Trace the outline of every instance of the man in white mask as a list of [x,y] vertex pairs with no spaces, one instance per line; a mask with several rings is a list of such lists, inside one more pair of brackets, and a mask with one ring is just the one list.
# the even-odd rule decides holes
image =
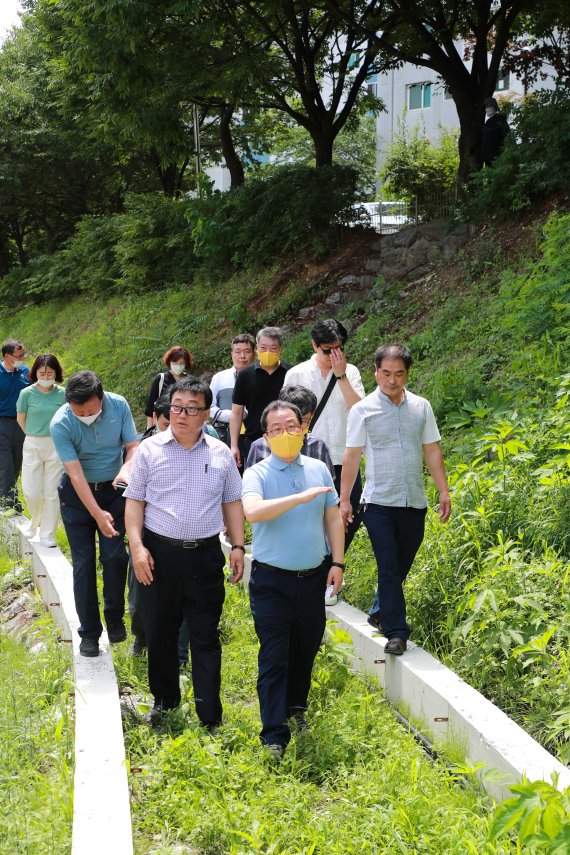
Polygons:
[[96,535],[99,541],[99,556],[103,571],[104,613],[109,641],[115,643],[125,640],[124,598],[128,561],[124,540],[124,501],[120,485],[127,482],[132,459],[138,443],[136,430],[128,403],[122,396],[104,391],[99,376],[92,371],[81,371],[70,377],[66,389],[66,402],[53,417],[50,430],[57,452],[62,461],[65,471],[58,489],[62,517],[72,555],[75,605],[80,622],[80,653],[84,656],[97,656],[99,652],[98,640],[102,631],[97,593],[96,568]]
[[22,342],[16,339],[7,339],[2,344],[2,360],[0,364],[0,505],[5,509],[13,509],[19,513],[23,512],[19,501],[16,484],[22,465],[23,446],[25,435],[17,422],[16,407],[20,391],[29,386],[28,369],[24,364],[25,350]]
[[334,596],[343,582],[344,529],[332,476],[324,462],[300,454],[303,442],[302,415],[295,405],[282,401],[275,401],[266,407],[261,416],[261,427],[272,454],[244,472],[242,499],[245,517],[253,525],[252,568],[249,586],[250,601],[255,627],[260,643],[257,686],[262,724],[261,741],[270,755],[280,760],[291,737],[290,721],[299,733],[311,732],[305,717],[313,664],[322,639],[326,623],[324,597],[327,585]]

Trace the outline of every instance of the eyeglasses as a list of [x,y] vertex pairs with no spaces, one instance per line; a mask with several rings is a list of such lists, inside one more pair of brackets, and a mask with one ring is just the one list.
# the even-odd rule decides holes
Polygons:
[[273,438],[280,437],[286,432],[291,435],[297,435],[302,433],[302,425],[292,425],[285,428],[277,427],[267,431],[267,435]]
[[320,346],[321,352],[322,350],[323,355],[330,356],[332,350],[340,350],[342,353],[344,350],[344,346],[342,345],[337,346],[339,347],[334,348],[330,348],[326,349],[322,346]]
[[208,410],[209,408],[205,406],[203,407],[192,406],[188,406],[170,405],[170,413],[175,415],[179,415],[183,413],[188,416],[196,416],[202,411]]

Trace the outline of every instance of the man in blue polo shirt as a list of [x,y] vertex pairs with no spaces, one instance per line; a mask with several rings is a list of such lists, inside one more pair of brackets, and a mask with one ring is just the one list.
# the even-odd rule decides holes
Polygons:
[[124,500],[119,485],[127,482],[132,459],[138,443],[136,430],[128,403],[122,396],[103,391],[101,379],[92,371],[81,371],[70,377],[66,389],[66,402],[53,417],[50,430],[58,454],[66,470],[58,489],[62,518],[70,546],[72,559],[75,603],[80,623],[80,653],[84,656],[97,656],[99,652],[98,640],[102,631],[97,593],[95,536],[98,535],[100,561],[103,568],[104,614],[110,643],[125,641],[124,597],[128,560],[124,539]]
[[22,465],[23,444],[25,436],[16,419],[16,405],[20,392],[29,385],[28,369],[23,363],[25,352],[22,342],[15,339],[8,339],[2,343],[2,361],[0,365],[0,503],[3,509],[13,509],[19,512],[23,511],[18,499],[16,484]]
[[246,519],[253,524],[252,568],[249,589],[254,624],[260,643],[257,686],[262,723],[261,740],[270,756],[281,758],[291,737],[288,719],[293,719],[299,732],[310,730],[304,716],[311,679],[312,667],[322,639],[326,623],[324,597],[328,585],[335,595],[343,582],[344,530],[332,477],[324,462],[300,454],[303,441],[301,412],[294,404],[276,401],[266,406],[261,418],[261,427],[272,452],[270,456],[246,470],[243,480],[242,500]]

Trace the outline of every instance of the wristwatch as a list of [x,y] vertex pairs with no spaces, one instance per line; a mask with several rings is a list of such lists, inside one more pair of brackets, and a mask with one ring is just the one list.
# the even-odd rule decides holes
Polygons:
[[345,564],[338,562],[333,562],[335,561],[331,562],[331,567],[338,567],[342,570],[344,571],[345,567]]
[[339,380],[346,380],[347,378],[346,372],[341,375],[336,375],[338,381]]
[[240,550],[245,553],[246,551],[244,546],[242,545],[232,545],[231,548],[231,550],[237,549]]

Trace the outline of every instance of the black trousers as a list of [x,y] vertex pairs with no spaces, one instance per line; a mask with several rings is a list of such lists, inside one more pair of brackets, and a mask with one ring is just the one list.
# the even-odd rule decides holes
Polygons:
[[[349,547],[362,521],[362,516],[359,512],[359,508],[362,491],[362,481],[360,471],[358,471],[356,479],[351,492],[350,499],[353,511],[353,521],[349,525],[345,535],[345,553],[348,552]],[[334,465],[335,475],[334,484],[338,494],[340,497],[340,492],[342,465]]]
[[16,418],[0,417],[0,505],[5,508],[12,508],[19,512],[23,511],[19,501],[16,483],[22,467],[23,446],[25,435],[17,422]]
[[143,543],[150,552],[154,560],[153,582],[148,586],[137,583],[137,603],[142,615],[147,642],[149,685],[155,704],[169,710],[180,704],[178,633],[183,615],[185,615],[189,634],[191,669],[196,711],[201,722],[205,724],[221,722],[222,708],[220,697],[221,673],[221,645],[217,629],[225,596],[223,568],[225,561],[219,541],[192,549],[186,549],[181,545],[167,543],[145,529],[143,535]]

